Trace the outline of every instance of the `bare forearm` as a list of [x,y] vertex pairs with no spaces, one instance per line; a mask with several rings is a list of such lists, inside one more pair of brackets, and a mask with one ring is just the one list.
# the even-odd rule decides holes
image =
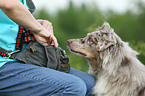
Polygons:
[[[40,23],[38,23],[26,7],[18,0],[6,0],[6,3],[7,1],[9,5],[7,6],[2,6],[1,8],[6,15],[12,20],[19,25],[23,26],[24,27],[29,30],[30,30],[35,33],[39,32],[43,30],[43,28]],[[0,0],[1,1],[3,0]]]
[[40,43],[47,46],[47,45],[51,45],[52,44],[56,46],[57,47],[58,45],[57,40],[53,34],[53,30],[52,25],[50,22],[49,25],[47,28],[43,27],[40,23],[38,23],[26,7],[18,0],[0,0],[0,7],[7,16],[12,20],[19,25],[20,25],[26,28],[27,29],[32,31],[34,35],[36,40]]

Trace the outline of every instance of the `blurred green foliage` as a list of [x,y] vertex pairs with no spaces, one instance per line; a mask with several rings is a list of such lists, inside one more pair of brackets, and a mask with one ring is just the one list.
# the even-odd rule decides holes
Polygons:
[[[118,14],[109,9],[107,13],[102,13],[97,7],[91,10],[86,7],[87,6],[83,4],[81,7],[77,7],[70,1],[69,7],[66,9],[61,10],[61,9],[56,13],[58,14],[53,15],[48,12],[44,8],[38,11],[34,15],[36,19],[43,19],[48,20],[52,22],[54,27],[54,33],[58,40],[59,44],[62,48],[66,50],[67,54],[68,55],[70,59],[71,67],[74,68],[87,72],[88,68],[88,66],[87,61],[83,58],[75,55],[69,52],[69,51],[67,48],[67,40],[70,39],[81,38],[85,36],[89,32],[95,31],[97,27],[102,25],[104,21],[105,21],[109,22],[112,28],[114,28],[115,31],[122,39],[124,41],[130,42],[130,46],[134,49],[138,51],[141,54],[137,57],[139,58],[141,62],[145,64],[145,50],[144,52],[145,46],[145,26],[145,8],[144,4],[140,1],[136,2],[136,4],[138,7],[140,11],[140,13],[137,13],[135,14],[128,10],[128,11],[122,14]],[[91,5],[94,6],[96,5]]]

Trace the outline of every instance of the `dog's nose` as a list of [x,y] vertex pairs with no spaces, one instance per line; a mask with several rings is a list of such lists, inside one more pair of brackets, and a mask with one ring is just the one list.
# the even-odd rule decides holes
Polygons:
[[72,42],[72,40],[68,40],[67,43],[67,45],[70,45]]

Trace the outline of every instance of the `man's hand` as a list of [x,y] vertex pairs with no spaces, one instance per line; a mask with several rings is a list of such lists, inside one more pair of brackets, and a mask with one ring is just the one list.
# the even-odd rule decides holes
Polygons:
[[33,33],[37,41],[42,44],[46,46],[51,45],[55,45],[55,47],[58,47],[57,39],[56,38],[53,34],[44,28],[44,30],[43,30],[38,33]]
[[46,20],[36,20],[44,27],[43,30],[38,33],[34,34],[36,33],[33,33],[37,41],[42,44],[47,46],[48,45],[55,45],[56,48],[58,45],[57,40],[53,33],[53,28],[52,23]]
[[49,31],[50,31],[50,28],[52,33],[53,33],[53,28],[52,23],[46,20],[38,19],[37,22],[38,22],[45,28]]

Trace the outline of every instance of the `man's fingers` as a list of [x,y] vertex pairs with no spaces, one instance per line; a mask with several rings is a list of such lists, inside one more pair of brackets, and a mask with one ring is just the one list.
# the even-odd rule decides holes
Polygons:
[[58,43],[56,37],[54,37],[54,44],[56,48],[58,47]]
[[57,48],[58,47],[58,43],[56,37],[52,34],[51,34],[48,39],[48,45],[53,45]]
[[[52,26],[52,23],[46,20],[38,20],[38,21],[47,31],[49,31],[45,33],[46,32],[43,33],[38,35],[39,35],[41,38],[45,38],[45,41],[44,41],[45,45],[47,43],[48,45],[54,45],[56,48],[58,47],[58,43],[57,43],[57,40],[56,37],[53,35],[53,26]],[[48,32],[50,32],[48,33]],[[47,34],[46,34],[47,33]],[[42,42],[43,42],[43,41]]]
[[51,45],[53,45],[57,48],[58,47],[58,43],[56,38],[53,34],[52,39]]

